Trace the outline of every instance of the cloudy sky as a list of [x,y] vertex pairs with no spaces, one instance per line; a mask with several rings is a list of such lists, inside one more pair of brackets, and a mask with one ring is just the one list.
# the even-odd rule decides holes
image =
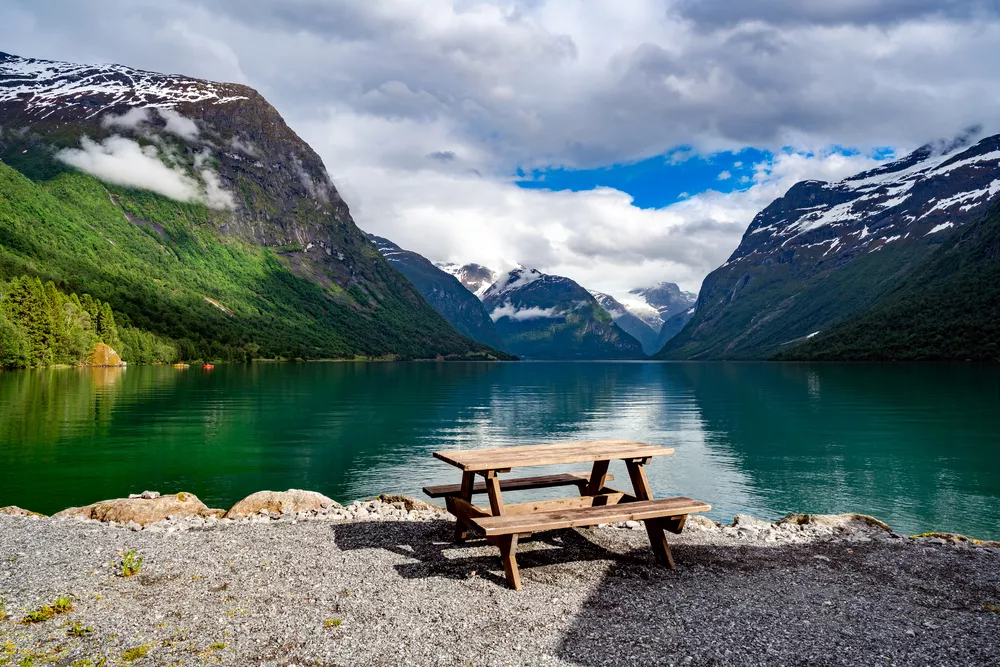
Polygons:
[[703,277],[731,254],[754,214],[801,178],[837,179],[977,123],[995,131],[1000,122],[1000,0],[510,0],[4,0],[0,50],[24,56],[87,62],[116,62],[146,69],[249,84],[261,91],[322,157],[360,226],[438,261],[477,262],[499,269],[522,263],[614,294],[666,280],[696,292]]

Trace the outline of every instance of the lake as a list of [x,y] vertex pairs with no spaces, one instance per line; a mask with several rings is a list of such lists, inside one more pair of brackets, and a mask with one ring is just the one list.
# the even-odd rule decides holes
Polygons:
[[[676,455],[655,459],[647,468],[656,495],[688,495],[713,504],[712,518],[727,522],[738,512],[773,519],[791,512],[860,512],[874,515],[902,532],[947,531],[1000,540],[1000,368],[971,365],[712,363],[519,363],[316,363],[219,366],[213,371],[164,367],[0,372],[0,506],[14,504],[43,513],[145,490],[193,492],[211,507],[225,508],[257,489],[310,488],[345,502],[387,492],[418,493],[424,484],[458,482],[458,471],[432,458],[434,449],[497,446],[563,440],[620,437],[674,447]],[[619,486],[629,487],[623,465],[614,463]]]

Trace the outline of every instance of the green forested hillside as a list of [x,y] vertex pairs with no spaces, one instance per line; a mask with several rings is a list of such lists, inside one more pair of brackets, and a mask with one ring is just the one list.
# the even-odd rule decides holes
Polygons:
[[984,216],[950,239],[861,315],[816,336],[777,357],[788,360],[967,360],[1000,361],[1000,203],[996,203]]
[[[28,275],[52,282],[65,293],[87,294],[109,305],[129,327],[151,332],[175,345],[180,359],[245,360],[252,357],[310,358],[396,355],[404,358],[479,353],[489,350],[462,338],[425,304],[415,308],[408,293],[341,288],[333,280],[323,283],[294,275],[279,258],[280,248],[265,247],[221,234],[205,205],[176,202],[152,193],[107,185],[81,172],[62,170],[49,180],[36,182],[0,161],[0,281]],[[385,285],[402,279],[371,246],[369,271],[386,274]]]

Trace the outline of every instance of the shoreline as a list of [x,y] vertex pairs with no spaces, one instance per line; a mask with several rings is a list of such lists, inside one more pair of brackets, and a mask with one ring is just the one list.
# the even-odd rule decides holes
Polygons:
[[[100,521],[80,515],[55,517],[0,514],[0,666],[58,664],[75,666],[212,664],[316,667],[341,664],[420,665],[791,664],[992,664],[1000,647],[1000,544],[899,535],[877,520],[859,515],[792,515],[774,523],[739,514],[728,527],[702,517],[691,517],[680,535],[668,536],[678,564],[674,571],[655,565],[642,523],[538,534],[520,544],[523,591],[507,589],[496,548],[476,538],[463,545],[452,544],[453,521],[445,511],[404,495],[377,499],[283,511],[258,510],[234,519],[212,515],[173,516],[149,523]],[[257,497],[258,504],[277,500],[271,494]],[[138,568],[126,576],[126,563]]]
[[[153,529],[173,523],[177,526],[187,523],[225,526],[240,521],[290,520],[293,514],[300,521],[330,518],[354,518],[360,508],[391,505],[407,510],[402,514],[389,513],[385,520],[454,520],[444,507],[408,495],[383,493],[364,500],[356,500],[344,505],[318,492],[290,489],[284,492],[258,491],[239,501],[228,510],[207,507],[194,494],[183,492],[169,494],[147,491],[122,498],[104,500],[80,507],[69,507],[49,515],[13,505],[0,506],[0,516],[19,516],[37,519],[73,519],[122,527],[135,531]],[[871,515],[855,513],[832,514],[828,515],[791,513],[770,522],[744,513],[736,515],[730,524],[724,524],[704,516],[696,516],[696,521],[703,525],[713,524],[719,528],[737,528],[747,522],[777,526],[798,523],[802,525],[830,520],[834,517],[866,523],[898,538],[913,539],[937,539],[953,543],[1000,548],[1000,540],[982,539],[958,533],[936,530],[911,534],[897,533],[886,523]]]

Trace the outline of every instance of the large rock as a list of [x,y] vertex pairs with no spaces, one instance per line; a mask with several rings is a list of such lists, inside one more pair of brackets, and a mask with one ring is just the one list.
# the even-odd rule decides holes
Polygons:
[[810,514],[790,514],[776,521],[776,525],[790,524],[804,526],[808,525],[821,526],[848,531],[874,529],[888,532],[892,532],[890,527],[885,523],[871,516],[860,514],[840,514],[832,515]]
[[0,507],[0,514],[14,516],[28,516],[43,517],[44,515],[15,506],[11,505],[11,506]]
[[93,367],[120,367],[126,365],[117,352],[107,345],[99,341],[88,355],[85,365]]
[[149,498],[138,497],[107,500],[82,507],[70,508],[58,512],[54,517],[78,517],[106,522],[118,522],[123,523],[134,522],[141,525],[147,525],[164,519],[169,516],[180,517],[196,516],[200,517],[221,516],[224,510],[210,509],[193,494],[181,492],[180,493]]
[[254,493],[238,502],[226,513],[225,517],[230,519],[241,518],[258,513],[262,510],[279,514],[320,509],[341,508],[340,504],[317,492],[291,489],[285,492],[261,491]]
[[372,500],[377,500],[390,505],[402,504],[404,509],[408,511],[418,510],[419,511],[425,511],[444,512],[443,508],[437,506],[417,498],[402,494],[382,494]]

